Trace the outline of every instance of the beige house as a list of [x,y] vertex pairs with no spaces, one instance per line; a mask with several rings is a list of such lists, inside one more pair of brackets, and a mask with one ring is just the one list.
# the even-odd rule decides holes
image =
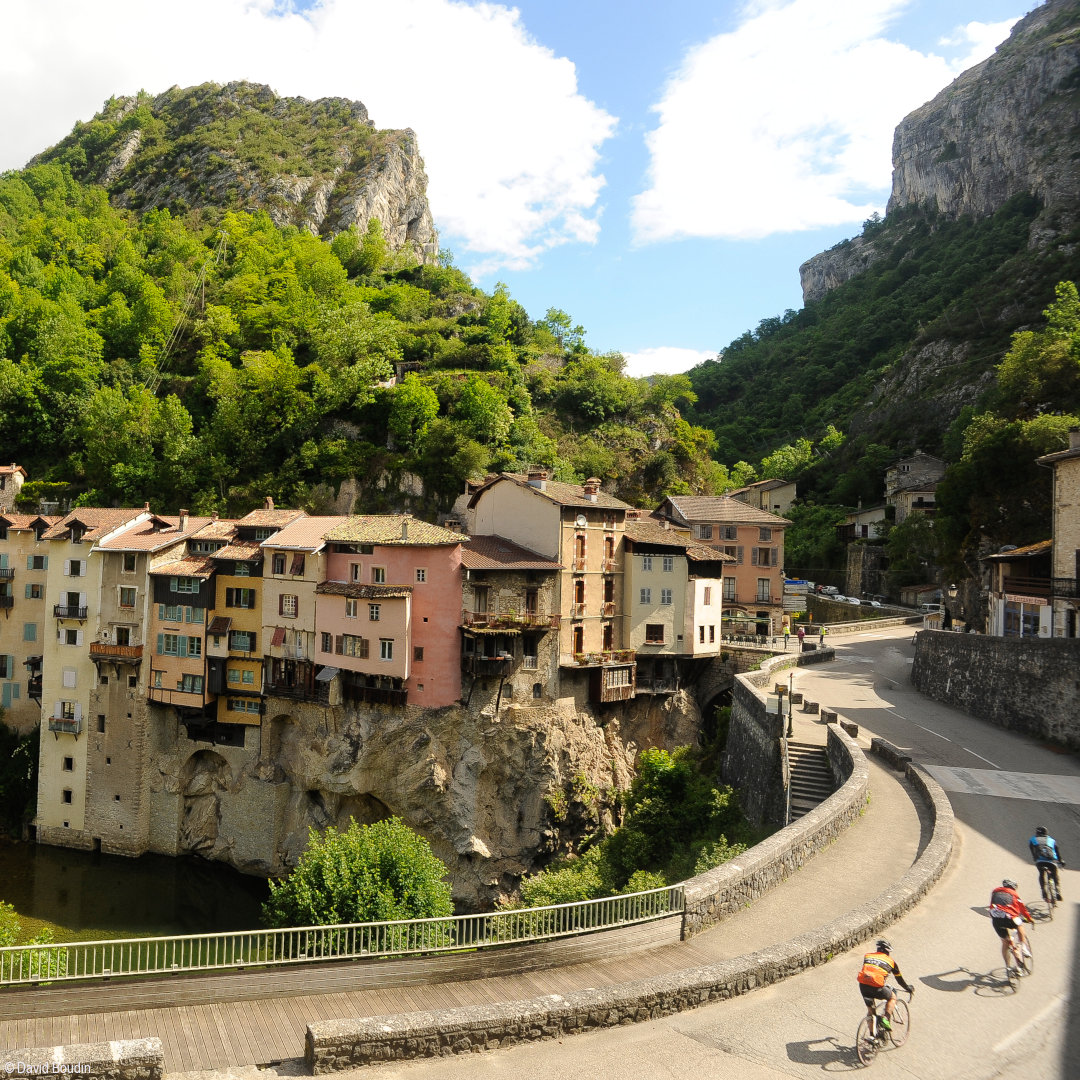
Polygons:
[[1080,637],[1080,431],[1074,430],[1069,433],[1069,449],[1038,458],[1039,463],[1053,469],[1053,545],[1051,575],[1051,600],[1053,624],[1052,636],[1073,638]]
[[6,466],[0,466],[0,513],[11,512],[14,508],[16,499],[25,481],[27,475],[25,470],[19,465],[13,463]]
[[875,541],[882,537],[886,518],[886,506],[883,504],[866,508],[862,507],[847,515],[842,523],[836,526],[837,539],[842,543],[850,543],[857,540]]
[[781,515],[785,514],[797,498],[797,482],[778,479],[767,479],[726,492],[726,496],[738,499],[756,508]]
[[1050,637],[1052,632],[1051,575],[1052,542],[1048,540],[1036,544],[1012,548],[984,558],[990,573],[988,601],[987,635],[1009,637]]

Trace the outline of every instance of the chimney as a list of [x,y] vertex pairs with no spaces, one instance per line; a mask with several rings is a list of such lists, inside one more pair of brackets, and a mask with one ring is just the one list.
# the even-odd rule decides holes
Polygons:
[[408,526],[410,515],[405,515],[402,520],[401,533],[401,538],[403,542],[408,542]]
[[186,508],[179,511],[179,530],[182,534],[186,530],[189,512]]
[[583,487],[583,493],[586,499],[591,502],[596,502],[600,484],[599,478],[591,477],[584,482]]
[[1069,431],[1069,450],[1080,450],[1080,428],[1074,428]]
[[213,511],[212,514],[212,520],[215,521],[219,520],[219,515],[217,511]]
[[271,496],[266,496],[264,501],[264,505],[263,509],[269,511],[274,510],[274,502]]
[[528,470],[528,481],[529,485],[541,491],[545,489],[548,476],[547,470],[536,466],[530,466]]
[[147,500],[144,504],[143,510],[148,513],[150,509],[150,505],[148,501]]

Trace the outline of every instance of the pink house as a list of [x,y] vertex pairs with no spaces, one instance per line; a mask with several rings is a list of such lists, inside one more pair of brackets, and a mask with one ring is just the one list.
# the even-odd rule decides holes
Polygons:
[[356,699],[437,708],[456,702],[461,696],[460,652],[461,564],[463,535],[404,515],[346,517],[326,534],[326,580],[317,587],[316,622],[316,662],[341,670],[343,695]]

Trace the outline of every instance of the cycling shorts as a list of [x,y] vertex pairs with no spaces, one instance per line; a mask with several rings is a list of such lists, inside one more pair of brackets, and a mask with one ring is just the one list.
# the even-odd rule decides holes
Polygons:
[[1010,931],[1021,924],[1023,920],[1018,916],[1011,918],[1003,918],[994,916],[992,919],[992,924],[999,937],[1006,939],[1010,937]]
[[876,987],[864,984],[859,984],[859,988],[864,1001],[868,1007],[872,1006],[875,1000],[891,1000],[895,995],[895,991],[889,986]]

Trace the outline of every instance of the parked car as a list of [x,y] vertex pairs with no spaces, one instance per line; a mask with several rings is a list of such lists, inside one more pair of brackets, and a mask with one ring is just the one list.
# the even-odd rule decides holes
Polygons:
[[867,606],[875,608],[880,608],[883,606],[879,601],[867,599],[860,600],[861,606]]
[[919,606],[919,611],[924,614],[933,613],[940,613],[942,610],[942,605],[938,603],[924,603]]
[[827,596],[835,597],[839,596],[839,591],[837,587],[829,585],[817,585],[816,590],[819,594]]

